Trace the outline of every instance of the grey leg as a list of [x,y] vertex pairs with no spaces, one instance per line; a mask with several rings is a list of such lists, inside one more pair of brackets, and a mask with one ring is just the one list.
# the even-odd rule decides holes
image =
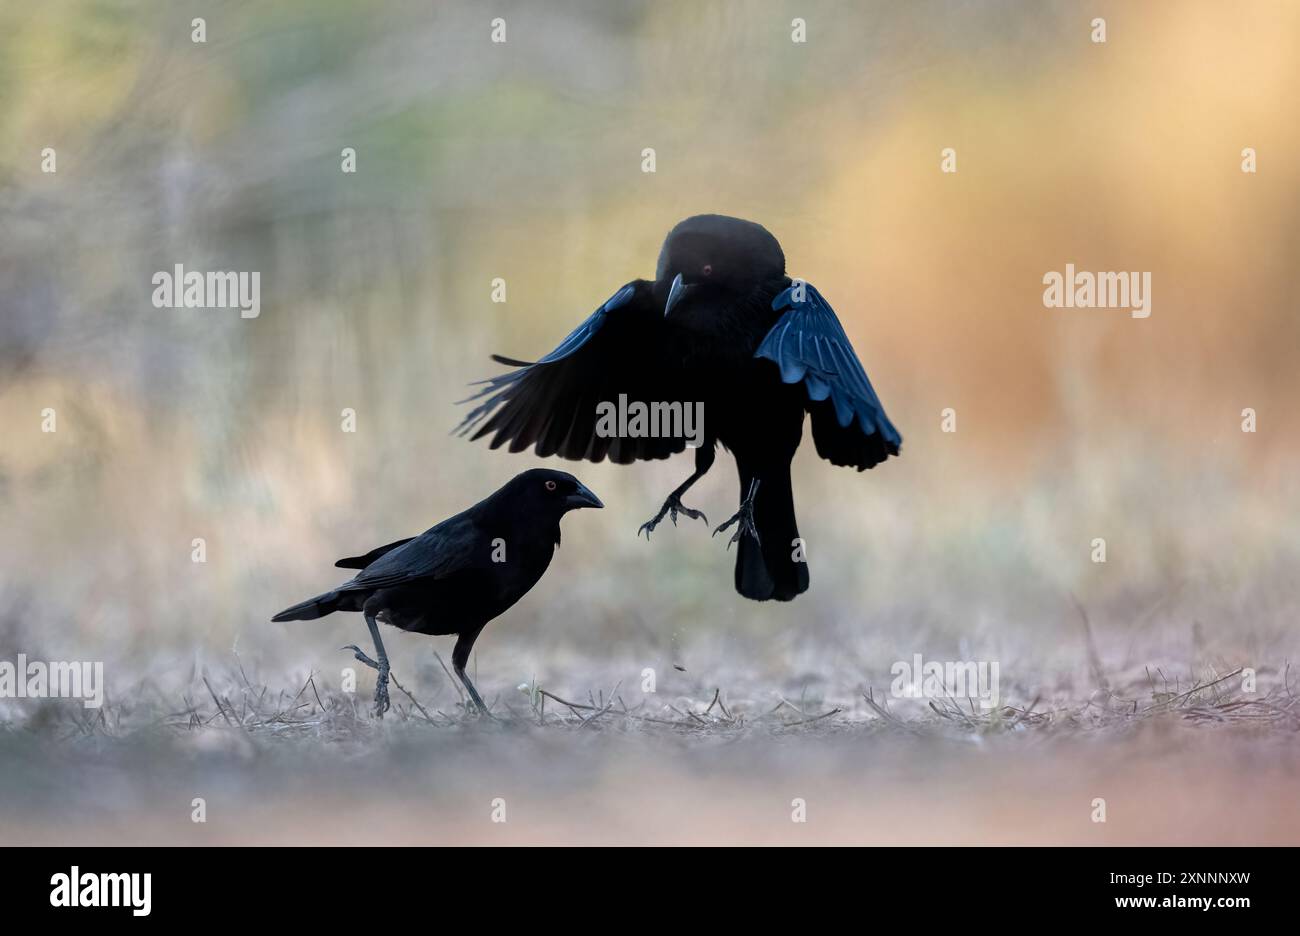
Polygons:
[[480,713],[486,715],[490,714],[474,686],[463,667],[459,665],[454,665],[454,670],[457,676],[461,680]]
[[375,713],[380,719],[391,706],[388,689],[390,666],[380,635],[378,625],[374,615],[367,613],[365,617],[374,643],[378,660],[373,660],[355,645],[350,645],[341,649],[351,650],[358,661],[378,671],[375,698]]
[[457,642],[453,650],[452,659],[454,671],[467,690],[472,700],[480,713],[492,717],[465,670],[472,647],[482,627],[479,629],[459,635]]

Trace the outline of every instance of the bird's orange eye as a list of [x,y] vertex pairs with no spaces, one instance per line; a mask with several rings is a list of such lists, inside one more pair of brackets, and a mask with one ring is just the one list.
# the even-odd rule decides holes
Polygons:
[[707,264],[703,266],[702,272],[704,276],[710,276],[713,271],[711,264]]
[[545,481],[545,488],[549,491],[553,491],[557,488],[556,482],[552,480]]

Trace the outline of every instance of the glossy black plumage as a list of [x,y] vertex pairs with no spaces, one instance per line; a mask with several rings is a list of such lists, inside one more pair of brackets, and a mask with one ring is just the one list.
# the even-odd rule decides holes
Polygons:
[[736,589],[748,598],[789,600],[808,588],[807,563],[799,560],[789,465],[801,439],[804,413],[809,412],[816,452],[831,463],[866,470],[899,453],[901,442],[832,308],[815,288],[786,276],[784,255],[775,238],[758,224],[724,216],[702,215],[679,223],[664,242],[654,280],[637,280],[622,287],[550,353],[532,363],[496,356],[497,361],[517,368],[485,381],[459,430],[516,452],[533,447],[537,455],[622,463],[667,457],[686,449],[685,438],[607,438],[597,434],[597,404],[626,395],[630,401],[704,403],[705,440],[695,454],[696,471],[643,529],[651,532],[666,513],[702,516],[681,504],[680,495],[710,468],[719,442],[735,456],[740,480],[739,545],[736,568]]
[[548,469],[532,469],[517,476],[488,498],[416,536],[380,547],[362,556],[338,560],[339,567],[362,569],[352,580],[276,614],[272,621],[310,620],[338,611],[361,611],[365,616],[377,649],[377,663],[356,650],[357,658],[381,671],[375,699],[380,712],[387,707],[387,660],[375,623],[384,623],[418,634],[459,636],[452,655],[454,668],[481,709],[482,702],[464,670],[472,647],[483,627],[522,598],[544,574],[560,541],[560,519],[567,511],[583,507],[602,507],[600,500],[570,474]]

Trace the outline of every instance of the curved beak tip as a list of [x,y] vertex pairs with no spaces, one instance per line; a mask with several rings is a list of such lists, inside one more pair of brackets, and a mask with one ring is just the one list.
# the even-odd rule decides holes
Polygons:
[[570,506],[574,508],[603,508],[604,504],[594,493],[584,485],[579,485],[578,490],[572,494],[568,496],[567,501]]
[[683,280],[683,276],[679,272],[674,279],[671,285],[669,293],[665,303],[664,314],[666,318],[669,315],[673,308],[680,300],[684,294],[686,289]]

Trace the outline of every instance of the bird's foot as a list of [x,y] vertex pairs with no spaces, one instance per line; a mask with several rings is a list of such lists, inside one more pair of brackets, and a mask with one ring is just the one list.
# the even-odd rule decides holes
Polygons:
[[467,715],[471,710],[476,711],[479,716],[496,720],[483,701],[472,681],[464,671],[463,666],[457,665],[455,669],[457,675],[468,692],[472,701],[463,702]]
[[703,520],[707,524],[707,518],[703,512],[685,506],[675,492],[668,497],[655,517],[643,524],[638,531],[638,536],[644,532],[648,541],[651,534],[667,514],[675,527],[679,513],[690,518]]
[[349,645],[340,649],[352,651],[356,659],[365,665],[378,671],[375,695],[375,715],[382,719],[384,713],[391,708],[388,689],[390,667],[386,660],[376,661],[371,658],[355,645]]
[[339,649],[344,650],[349,650],[353,652],[355,658],[359,661],[373,669],[379,670],[381,667],[380,663],[374,660],[367,655],[356,645],[349,645]]
[[481,717],[494,718],[478,693],[471,683],[467,683],[466,687],[469,691],[471,700],[464,703],[467,713],[472,712]]
[[737,525],[737,529],[728,542],[727,549],[734,543],[738,542],[743,535],[748,534],[754,537],[756,543],[760,542],[758,533],[754,520],[754,503],[759,485],[759,479],[755,478],[751,483],[745,498],[736,514],[713,531],[714,536],[724,531],[733,525]]
[[379,667],[375,695],[375,716],[382,719],[385,712],[391,708],[388,690],[389,674],[389,668],[386,664]]

